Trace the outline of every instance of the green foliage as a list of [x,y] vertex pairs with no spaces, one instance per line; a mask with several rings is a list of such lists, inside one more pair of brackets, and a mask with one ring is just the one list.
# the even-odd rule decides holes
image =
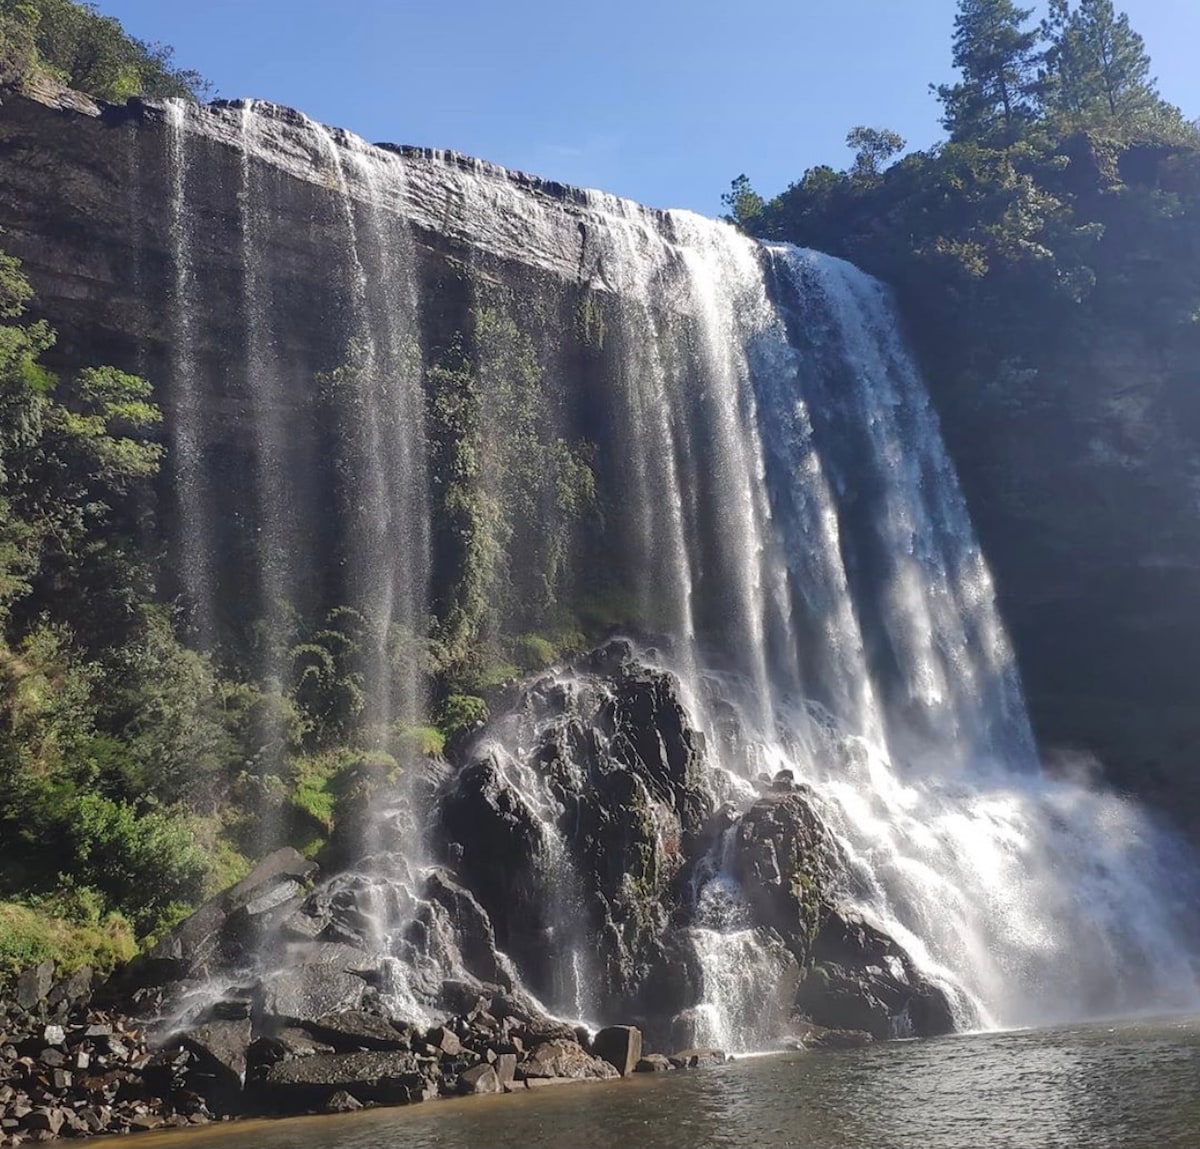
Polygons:
[[1112,0],[1080,0],[1073,9],[1069,0],[1051,0],[1049,15],[1042,25],[1042,34],[1047,43],[1043,84],[1043,99],[1049,114],[1066,127],[1085,125],[1150,125],[1157,119],[1168,119],[1178,111],[1167,107],[1158,94],[1143,39],[1131,28],[1127,14],[1115,12]]
[[957,84],[937,86],[936,91],[944,107],[943,123],[954,140],[973,139],[1010,142],[1037,116],[1039,30],[1025,27],[1034,9],[1018,7],[1012,0],[960,0],[954,26],[953,63],[963,76]]
[[339,794],[339,782],[359,763],[359,756],[340,747],[336,750],[313,755],[303,755],[293,760],[290,767],[292,776],[291,798],[294,805],[318,823],[327,831],[332,828],[336,805]]
[[472,730],[488,720],[488,707],[484,699],[473,695],[452,694],[443,701],[437,712],[437,725],[448,739],[464,731]]
[[854,128],[847,134],[846,144],[856,152],[851,172],[851,179],[861,182],[872,182],[878,178],[889,160],[904,149],[906,142],[899,134],[888,129],[879,129],[860,126]]
[[195,71],[178,68],[173,62],[173,49],[162,44],[146,43],[126,34],[116,19],[102,15],[94,4],[65,0],[0,0],[0,84],[20,83],[41,73],[75,89],[110,102],[122,102],[134,96],[200,98],[208,93],[209,84]]
[[444,732],[436,727],[427,725],[417,726],[402,723],[396,728],[394,740],[398,752],[404,759],[418,757],[436,758],[442,756],[445,750],[446,736]]
[[187,818],[173,811],[150,809],[140,811],[130,803],[115,802],[100,794],[81,794],[58,828],[73,850],[73,872],[126,914],[139,933],[149,933],[165,919],[178,918],[182,909],[197,902],[203,893],[208,869],[207,859],[197,846]]
[[61,975],[87,965],[103,975],[134,956],[137,946],[129,924],[117,914],[102,915],[94,897],[89,898],[86,891],[74,891],[72,896],[40,902],[35,906],[0,901],[0,993],[5,990],[13,977],[23,969],[49,959],[53,960]]
[[[1169,253],[1192,249],[1200,196],[1195,133],[1156,95],[1141,40],[1106,0],[1059,0],[1040,28],[1026,28],[1030,13],[1006,0],[960,0],[954,43],[961,84],[941,90],[952,139],[930,151],[913,153],[881,172],[869,153],[844,174],[820,166],[761,207],[753,221],[756,233],[841,255],[896,285],[914,333],[948,377],[979,382],[973,393],[995,403],[1053,381],[1036,368],[1049,346],[1086,348],[1107,323],[1140,317],[1147,329],[1177,343],[1187,338],[1188,317],[1196,312],[1199,270]],[[872,142],[856,129],[847,140],[852,147]]]
[[361,655],[368,638],[369,624],[360,612],[350,607],[340,607],[329,611],[323,627],[290,650],[292,695],[299,712],[305,717],[309,743],[324,744],[349,737],[366,709],[367,697],[365,677]]
[[433,670],[454,675],[478,674],[478,659],[502,641],[500,618],[520,626],[543,619],[552,611],[567,577],[573,527],[595,504],[595,481],[588,444],[570,442],[557,431],[555,388],[545,377],[531,339],[503,309],[476,307],[468,340],[459,337],[444,350],[427,373],[431,461],[437,505],[437,568],[448,573],[437,606],[438,624],[431,652]]
[[765,201],[752,187],[748,176],[743,173],[735,178],[731,183],[730,190],[722,195],[722,204],[728,209],[724,218],[740,227],[749,234],[757,234],[756,227],[765,206]]

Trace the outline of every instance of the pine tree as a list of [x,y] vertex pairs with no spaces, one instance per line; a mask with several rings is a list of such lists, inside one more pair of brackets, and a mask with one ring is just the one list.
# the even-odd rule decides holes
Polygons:
[[1156,82],[1150,75],[1150,62],[1142,37],[1131,28],[1127,14],[1115,12],[1112,0],[1079,0],[1078,7],[1071,11],[1068,0],[1052,0],[1050,15],[1042,29],[1048,41],[1045,103],[1051,111],[1092,122],[1108,120],[1127,124],[1168,109],[1157,93]]
[[955,139],[993,139],[1001,133],[1005,140],[1013,140],[1037,114],[1039,29],[1024,27],[1034,9],[1017,7],[1012,0],[959,0],[953,43],[953,63],[963,76],[959,83],[935,88],[944,107],[943,124]]

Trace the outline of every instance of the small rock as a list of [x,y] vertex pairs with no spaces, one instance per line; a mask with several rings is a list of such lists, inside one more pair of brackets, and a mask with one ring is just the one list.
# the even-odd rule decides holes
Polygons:
[[347,1091],[339,1090],[331,1095],[325,1106],[325,1112],[333,1114],[354,1112],[364,1108],[363,1104]]
[[55,963],[50,959],[22,972],[17,979],[15,999],[18,1006],[24,1011],[32,1011],[46,998],[52,987],[55,968]]
[[444,1055],[452,1057],[460,1055],[462,1051],[462,1045],[458,1036],[451,1030],[443,1025],[429,1029],[423,1038],[427,1044]]
[[669,1059],[672,1065],[679,1069],[692,1069],[724,1064],[727,1059],[726,1054],[720,1050],[709,1048],[694,1048],[674,1053]]
[[64,1123],[65,1115],[64,1111],[56,1107],[40,1107],[33,1110],[23,1119],[23,1127],[31,1132],[46,1131],[56,1137]]
[[674,1067],[667,1056],[655,1053],[651,1053],[640,1058],[635,1067],[634,1071],[638,1073],[651,1073],[672,1071]]
[[483,1064],[466,1070],[459,1077],[459,1092],[466,1094],[485,1094],[498,1093],[502,1091],[502,1087],[495,1069],[490,1064]]
[[513,1053],[498,1053],[493,1064],[500,1087],[506,1089],[511,1086],[514,1080],[517,1063],[517,1055]]

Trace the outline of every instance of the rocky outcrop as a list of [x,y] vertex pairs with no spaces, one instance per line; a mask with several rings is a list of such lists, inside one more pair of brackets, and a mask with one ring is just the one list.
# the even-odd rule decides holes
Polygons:
[[[846,887],[845,866],[809,792],[784,775],[766,779],[758,799],[718,804],[703,767],[704,741],[690,726],[673,677],[640,661],[630,642],[616,641],[553,674],[535,678],[509,694],[510,705],[466,749],[460,770],[448,771],[427,812],[441,828],[443,863],[417,872],[405,859],[376,851],[323,882],[310,862],[288,849],[269,856],[244,880],[206,905],[92,997],[86,970],[57,981],[52,965],[37,966],[18,977],[11,1018],[0,1022],[0,1101],[12,1136],[152,1127],[253,1112],[348,1111],[363,1105],[404,1103],[719,1064],[726,1054],[711,1047],[713,1010],[726,1010],[722,1023],[759,1049],[780,1039],[816,1049],[856,1048],[873,1039],[941,1034],[955,1027],[951,1004],[892,939],[835,903]],[[547,1013],[525,986],[566,1016],[590,993],[597,1015],[637,1021],[588,1032]]]
[[836,846],[813,809],[806,793],[785,791],[768,794],[753,805],[739,821],[733,834],[732,871],[748,898],[758,921],[780,933],[801,965],[809,964],[813,945],[826,914],[827,883],[840,872]]
[[830,910],[812,947],[817,963],[802,981],[796,1000],[798,1011],[819,1026],[832,1030],[866,1032],[876,1039],[911,1036],[932,1037],[956,1031],[954,1010],[945,990],[922,977],[909,955],[890,938],[855,915]]
[[[646,985],[668,959],[666,935],[681,873],[698,848],[714,804],[701,772],[702,737],[690,727],[671,677],[636,663],[630,643],[616,642],[577,663],[567,683],[551,675],[524,687],[510,714],[476,742],[475,757],[448,786],[441,803],[440,823],[446,848],[493,923],[499,946],[517,961],[535,992],[551,998],[556,990],[547,941],[563,918],[576,917],[580,932],[566,944],[586,943],[603,961],[589,970],[590,992],[616,1012],[646,1012]],[[514,763],[505,747],[520,732],[537,743],[527,762]]]

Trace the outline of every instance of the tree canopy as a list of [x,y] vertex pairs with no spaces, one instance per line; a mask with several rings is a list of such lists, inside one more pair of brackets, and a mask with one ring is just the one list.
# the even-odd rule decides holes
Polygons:
[[0,83],[19,83],[33,75],[47,75],[74,89],[114,103],[136,96],[156,98],[180,97],[198,99],[206,95],[210,86],[198,72],[178,67],[173,61],[173,48],[159,43],[147,43],[127,34],[116,19],[102,15],[94,4],[68,0],[0,0]]

